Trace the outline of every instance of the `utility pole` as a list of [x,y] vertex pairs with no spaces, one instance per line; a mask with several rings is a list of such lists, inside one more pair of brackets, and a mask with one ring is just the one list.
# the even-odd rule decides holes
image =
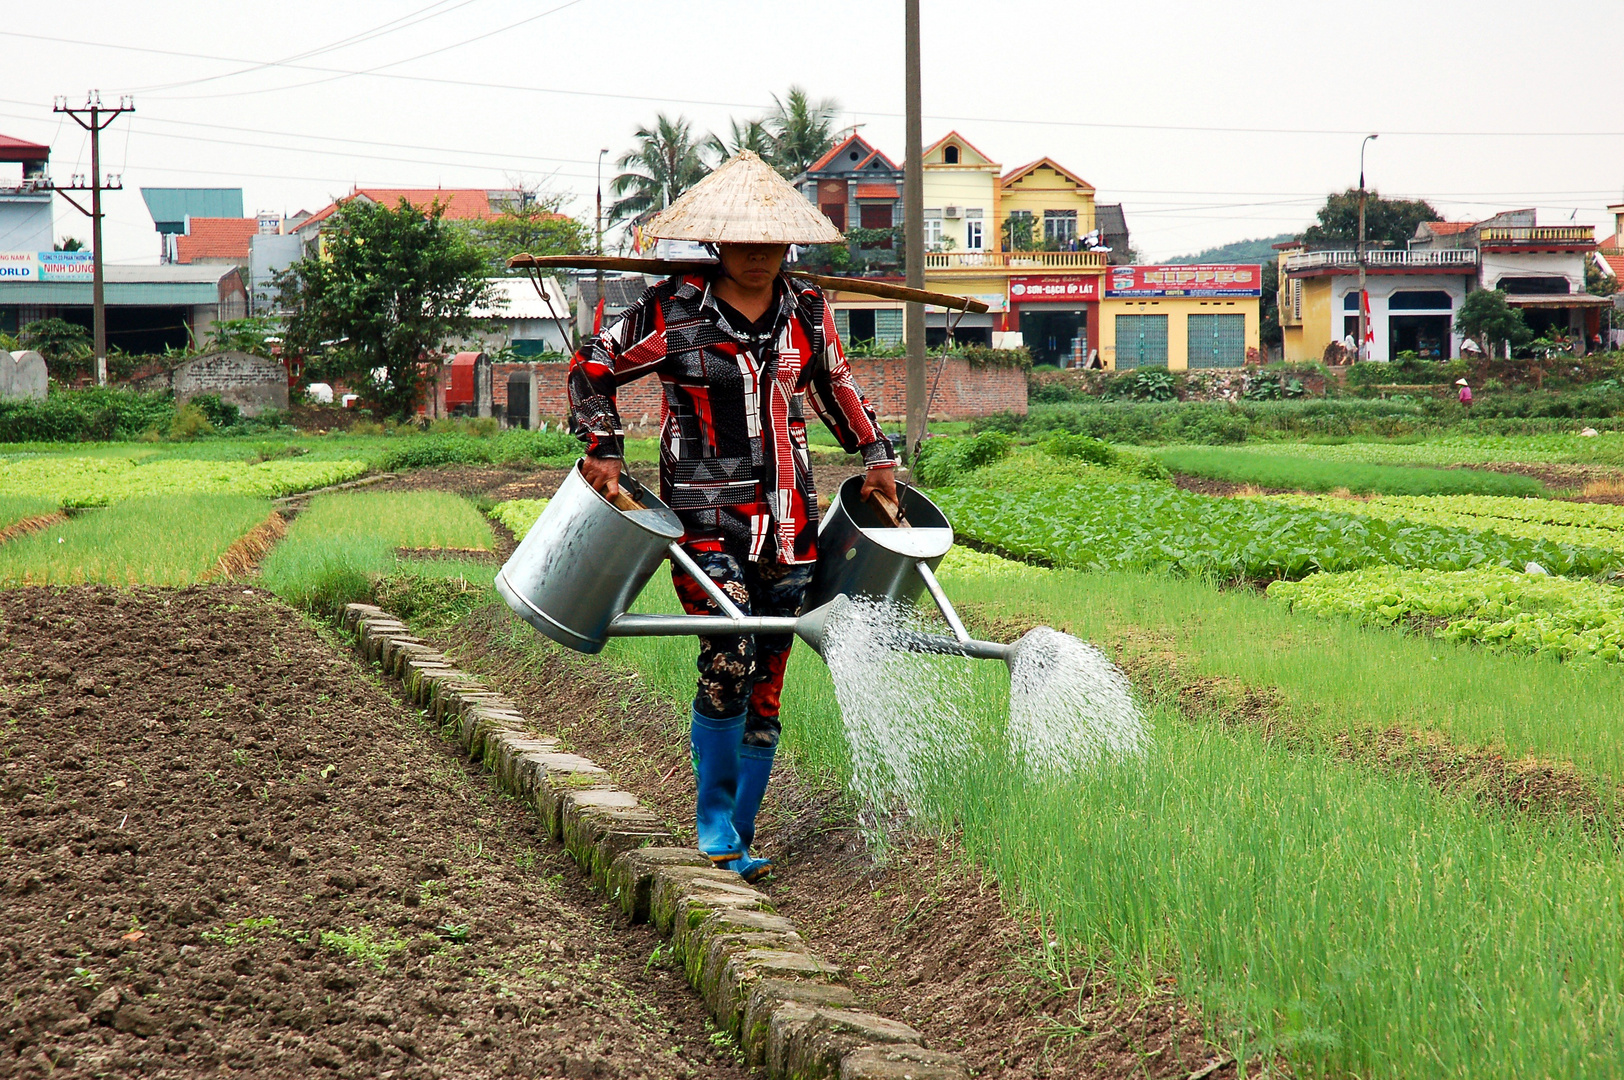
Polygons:
[[[601,177],[603,158],[609,151],[605,148],[600,150],[597,161],[596,214],[595,218],[596,238],[596,253],[601,256],[603,252],[603,228],[602,183]],[[597,304],[604,304],[604,273],[600,266],[595,273]],[[594,324],[594,331],[599,328]]]
[[[91,180],[87,185],[82,176],[75,176],[66,189],[52,186],[77,209],[91,218],[92,226],[93,310],[93,333],[97,384],[104,387],[107,382],[106,337],[101,195],[103,190],[121,190],[121,177],[103,178],[99,157],[99,134],[121,114],[134,111],[133,98],[122,96],[117,107],[103,106],[97,89],[87,93],[86,105],[78,108],[68,107],[66,97],[57,97],[52,112],[68,114],[89,133],[91,149]],[[90,190],[91,208],[87,209],[66,192],[72,190]]]
[[1357,256],[1359,280],[1358,334],[1355,355],[1356,359],[1370,359],[1365,349],[1368,335],[1367,320],[1366,269],[1366,188],[1364,164],[1364,153],[1368,142],[1379,137],[1376,133],[1371,133],[1361,143],[1360,156],[1358,230]]
[[[920,0],[905,0],[905,96],[906,162],[904,190],[906,285],[915,289],[924,289],[924,264],[920,47]],[[925,339],[925,312],[923,304],[908,302],[905,307],[906,375],[905,411],[906,415],[905,444],[906,459],[911,465],[924,434],[927,418]]]

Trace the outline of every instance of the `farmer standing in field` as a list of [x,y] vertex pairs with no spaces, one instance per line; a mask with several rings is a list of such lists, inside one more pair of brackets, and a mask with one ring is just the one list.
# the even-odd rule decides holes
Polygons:
[[[584,343],[571,362],[568,388],[578,436],[587,444],[582,476],[606,497],[615,497],[623,464],[623,429],[614,398],[619,385],[657,374],[665,392],[660,442],[660,495],[684,523],[683,547],[746,615],[791,616],[800,612],[816,559],[817,501],[806,438],[803,395],[848,453],[861,453],[867,470],[861,496],[876,492],[896,500],[894,450],[851,376],[827,301],[818,288],[780,273],[788,245],[840,242],[844,237],[805,197],[750,151],[741,152],[655,217],[645,231],[652,237],[705,242],[719,259],[653,285],[614,323]],[[771,871],[770,861],[749,854],[780,733],[780,697],[792,635],[701,637],[691,728],[699,848],[715,862],[754,882]],[[689,614],[721,614],[697,583],[674,565],[675,590]]]
[[1463,407],[1470,408],[1473,398],[1471,389],[1466,379],[1457,379],[1456,384],[1460,389],[1458,393],[1459,402]]

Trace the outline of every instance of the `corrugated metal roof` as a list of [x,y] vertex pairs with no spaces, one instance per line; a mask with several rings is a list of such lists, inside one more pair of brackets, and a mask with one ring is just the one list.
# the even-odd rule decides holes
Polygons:
[[221,218],[243,218],[242,190],[227,188],[154,188],[144,187],[139,190],[151,215],[160,232],[183,233],[186,217]]
[[14,162],[46,161],[51,151],[49,146],[0,134],[0,161]]
[[[219,282],[238,271],[234,267],[215,265],[114,266],[104,267],[105,303],[115,306],[187,306],[219,303]],[[90,281],[71,282],[0,281],[0,304],[25,304],[87,306],[93,302],[93,287]]]
[[478,318],[513,319],[551,319],[555,317],[569,321],[570,309],[562,287],[556,279],[547,276],[541,279],[554,306],[551,312],[536,290],[530,279],[522,277],[491,279],[498,296],[507,302],[494,308],[477,308],[471,313]]
[[[630,275],[619,277],[605,277],[604,291],[607,308],[615,312],[628,307],[638,299],[653,280],[641,275]],[[590,309],[596,307],[598,295],[595,276],[582,274],[576,281],[581,304]]]

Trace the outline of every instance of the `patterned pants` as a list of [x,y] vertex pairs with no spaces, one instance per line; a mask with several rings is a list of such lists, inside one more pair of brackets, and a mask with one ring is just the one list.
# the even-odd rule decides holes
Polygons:
[[[786,664],[794,638],[792,634],[701,637],[695,709],[718,720],[747,712],[744,742],[760,746],[776,746],[781,728],[779,718],[780,700]],[[689,555],[746,615],[798,616],[813,572],[812,564],[755,563],[721,551],[698,551],[688,548]],[[674,585],[686,613],[697,615],[718,615],[720,611],[685,571],[674,567]]]

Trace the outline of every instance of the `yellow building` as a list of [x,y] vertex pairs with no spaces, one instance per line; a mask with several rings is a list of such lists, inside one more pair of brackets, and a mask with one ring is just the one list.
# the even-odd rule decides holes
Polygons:
[[[923,178],[927,288],[972,296],[989,304],[988,313],[965,316],[956,323],[956,339],[1004,347],[1024,342],[1038,362],[1066,363],[1096,347],[1096,318],[1090,318],[1099,301],[1099,277],[1108,263],[1104,252],[1080,250],[1035,250],[1044,247],[1075,247],[1096,225],[1093,186],[1046,157],[1008,173],[957,132],[950,132],[923,152]],[[944,337],[950,320],[944,312],[927,314],[927,330],[934,341]]]
[[1258,348],[1262,266],[1257,264],[1120,266],[1110,268],[1103,284],[1104,294],[1099,306],[1099,351],[1104,366],[1111,371],[1164,365],[1171,370],[1242,367]]

